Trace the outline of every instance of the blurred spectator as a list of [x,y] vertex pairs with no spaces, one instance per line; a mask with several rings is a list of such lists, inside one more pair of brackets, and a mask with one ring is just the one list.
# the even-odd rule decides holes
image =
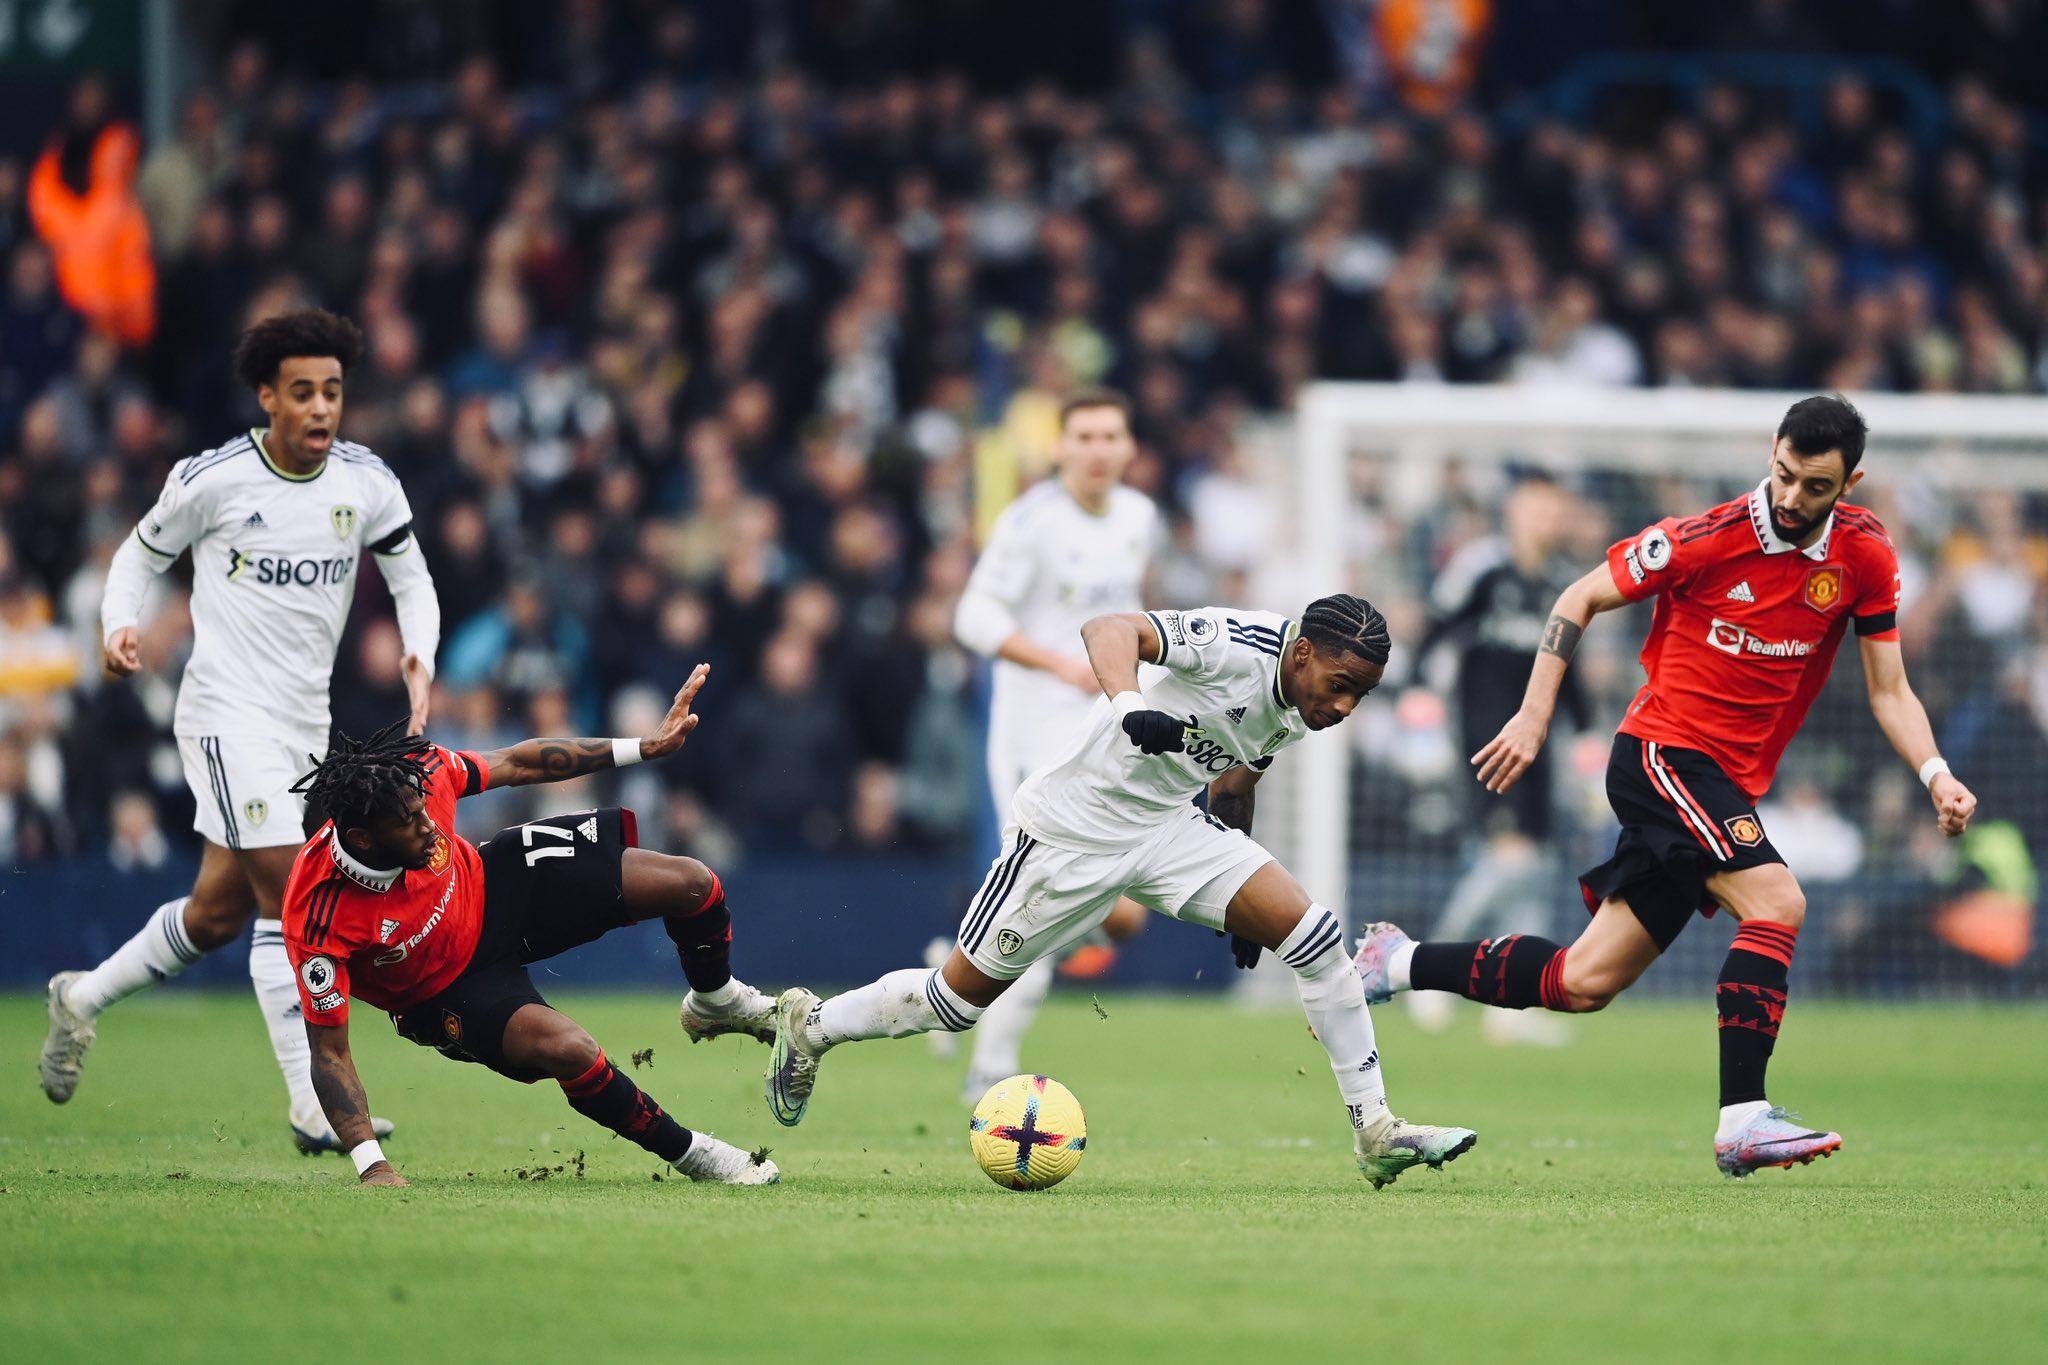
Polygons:
[[[252,313],[306,297],[357,316],[371,345],[349,388],[344,436],[375,446],[404,480],[446,619],[434,732],[486,748],[545,724],[596,734],[670,696],[697,661],[713,664],[702,734],[676,763],[629,775],[651,826],[704,847],[971,847],[981,806],[973,672],[942,629],[980,527],[1044,470],[1062,394],[1100,380],[1132,392],[1142,449],[1131,479],[1162,502],[1172,534],[1153,591],[1177,603],[1237,598],[1287,530],[1249,431],[1318,376],[1460,384],[1823,386],[2001,393],[2048,390],[2048,222],[2040,187],[2038,6],[1970,5],[1931,48],[1864,17],[1825,22],[1775,2],[1703,17],[1653,5],[1607,39],[1721,31],[1743,49],[1905,54],[1947,92],[1940,119],[1903,125],[1892,92],[1844,68],[1807,115],[1765,87],[1713,83],[1691,100],[1630,102],[1627,120],[1497,117],[1492,83],[1530,71],[1525,8],[1466,2],[1107,6],[1124,39],[1083,60],[1022,24],[999,81],[914,67],[930,7],[880,6],[859,52],[728,9],[542,1],[486,7],[404,55],[365,41],[316,81],[271,60],[261,24],[201,73],[170,141],[138,151],[97,82],[83,82],[30,176],[0,162],[0,517],[14,579],[0,603],[5,678],[40,680],[0,703],[17,762],[15,847],[148,850],[138,799],[174,845],[187,839],[178,783],[154,780],[182,651],[183,590],[167,576],[138,679],[97,686],[97,594],[107,555],[161,488],[168,465],[261,420],[225,359]],[[2017,676],[2043,639],[2048,511],[2038,497],[2000,489],[1977,504],[1886,515],[1908,571],[1907,644],[1939,722],[1979,745],[2015,726],[2010,752],[2032,752],[2048,710]],[[1430,579],[1498,521],[1501,489],[1464,475],[1431,507],[1384,469],[1354,489],[1349,534],[1399,639],[1417,636]],[[1866,829],[1873,863],[1897,856],[1912,804],[1871,779],[1868,717],[1824,704],[1811,728],[1823,815]],[[1361,805],[1399,841],[1428,844],[1457,812],[1413,754],[1448,741],[1361,725],[1365,752],[1405,754]],[[1574,560],[1598,554],[1608,519],[1704,505],[1729,491],[1682,480],[1614,479],[1580,489]],[[367,591],[334,681],[336,720],[364,728],[391,709],[388,631]],[[1601,715],[1624,703],[1631,676],[1618,638],[1579,661]],[[518,817],[518,792],[464,803],[467,829]],[[358,36],[378,7],[329,17]],[[2040,813],[2023,830],[2048,855]]]
[[156,282],[147,222],[133,189],[140,147],[134,129],[109,119],[106,90],[97,80],[87,79],[75,91],[67,124],[37,160],[28,181],[28,206],[37,232],[53,251],[57,283],[66,301],[93,325],[127,346],[147,344],[155,328]]

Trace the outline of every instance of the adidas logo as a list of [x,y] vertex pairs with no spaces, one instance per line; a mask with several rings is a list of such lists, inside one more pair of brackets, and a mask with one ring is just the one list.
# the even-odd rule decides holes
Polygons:
[[399,926],[399,921],[387,918],[381,920],[378,935],[378,942],[388,942],[392,934]]
[[1241,724],[1248,710],[1244,705],[1226,710],[1226,715],[1233,724]]
[[1726,596],[1727,600],[1753,604],[1756,599],[1750,586],[1745,579],[1729,590]]
[[586,839],[594,842],[598,839],[597,822],[594,815],[579,824],[576,828]]
[[266,524],[259,510],[250,514],[243,524],[244,528],[266,528]]

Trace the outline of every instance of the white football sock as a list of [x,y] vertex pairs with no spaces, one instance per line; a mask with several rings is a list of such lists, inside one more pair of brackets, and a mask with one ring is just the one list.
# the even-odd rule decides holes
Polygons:
[[173,978],[202,955],[189,938],[183,919],[189,896],[159,905],[141,930],[104,961],[71,984],[65,998],[69,1008],[88,1018],[94,1018],[110,1005],[151,984]]
[[821,1050],[843,1042],[902,1036],[939,1030],[961,1032],[973,1027],[985,1010],[967,1003],[947,986],[939,970],[918,968],[890,972],[869,985],[827,999],[814,1011],[806,1033],[811,1044]]
[[974,1032],[975,1041],[970,1066],[970,1075],[1003,1078],[1022,1073],[1021,1049],[1024,1038],[1054,982],[1055,964],[1049,957],[1034,963],[986,1010]]
[[1412,959],[1419,944],[1412,939],[1396,948],[1388,957],[1388,985],[1391,990],[1404,991],[1412,989]]
[[292,1125],[318,1137],[332,1133],[310,1080],[310,1052],[296,980],[287,955],[280,920],[257,919],[249,955],[249,972],[275,1055],[289,1093]]
[[1758,1115],[1766,1111],[1770,1106],[1768,1099],[1729,1105],[1721,1108],[1716,1137],[1717,1142],[1730,1142],[1742,1128]]
[[1342,1099],[1352,1111],[1354,1127],[1370,1126],[1387,1105],[1383,1073],[1361,981],[1344,950],[1342,927],[1333,911],[1314,903],[1274,954],[1295,973],[1296,987],[1311,1028],[1327,1053]]

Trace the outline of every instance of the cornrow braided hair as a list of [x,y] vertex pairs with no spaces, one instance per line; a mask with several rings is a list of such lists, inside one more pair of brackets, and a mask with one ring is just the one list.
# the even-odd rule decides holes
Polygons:
[[1336,594],[1313,600],[1302,614],[1299,625],[1300,634],[1319,649],[1355,653],[1369,662],[1382,665],[1388,662],[1391,646],[1389,630],[1384,616],[1364,598],[1348,594]]
[[406,722],[401,718],[361,742],[340,734],[327,759],[299,778],[289,790],[307,796],[307,833],[331,817],[339,828],[363,827],[381,818],[405,818],[404,798],[409,792],[424,795],[427,772],[423,756],[433,748],[425,736],[405,733]]

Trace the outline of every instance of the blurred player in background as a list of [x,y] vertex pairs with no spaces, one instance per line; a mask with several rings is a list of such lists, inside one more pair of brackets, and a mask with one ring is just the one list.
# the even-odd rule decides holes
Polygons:
[[1492,1006],[1582,1012],[1601,1010],[1669,947],[1694,914],[1726,907],[1739,923],[1717,985],[1721,1096],[1715,1151],[1718,1168],[1735,1178],[1828,1155],[1842,1145],[1838,1133],[1808,1128],[1766,1099],[1765,1075],[1787,1000],[1789,968],[1806,907],[1800,886],[1770,842],[1756,809],[1786,748],[1825,683],[1839,642],[1854,624],[1871,708],[1886,737],[1927,786],[1941,832],[1953,838],[1966,830],[1977,802],[1941,759],[1924,709],[1906,680],[1896,621],[1899,589],[1897,554],[1875,514],[1841,500],[1860,482],[1866,430],[1860,413],[1839,397],[1813,397],[1792,405],[1777,431],[1764,481],[1746,495],[1693,518],[1667,518],[1610,548],[1605,563],[1565,590],[1553,609],[1521,709],[1472,759],[1487,790],[1506,793],[1526,776],[1541,750],[1569,660],[1592,615],[1655,597],[1655,615],[1641,658],[1647,677],[1618,729],[1607,779],[1608,795],[1623,828],[1613,857],[1580,878],[1591,922],[1569,948],[1531,936],[1417,944],[1390,923],[1370,926],[1355,957],[1369,1001],[1410,989],[1451,991]]
[[[1057,759],[1080,738],[1101,688],[1081,647],[1081,629],[1090,618],[1105,613],[1138,611],[1148,563],[1161,536],[1160,516],[1150,498],[1120,482],[1136,452],[1127,399],[1111,390],[1088,390],[1072,395],[1062,406],[1055,476],[1028,490],[1000,515],[957,608],[954,633],[963,644],[995,662],[987,756],[988,778],[999,827],[1010,825],[1012,799],[1027,776]],[[1057,961],[1049,957],[1034,963],[987,1012],[977,1029],[963,1094],[970,1104],[995,1082],[1022,1071],[1022,1040],[1052,984]],[[1146,914],[1139,904],[1122,897],[1104,920],[1100,932],[1115,943],[1141,932]],[[1107,946],[1084,943],[1073,957],[1094,956],[1091,975],[1107,968]],[[941,962],[950,945],[939,939],[936,954]]]
[[49,983],[49,1031],[40,1062],[41,1086],[54,1103],[71,1099],[100,1014],[116,1001],[170,977],[236,938],[257,917],[248,968],[289,1094],[292,1136],[303,1151],[333,1150],[335,1139],[312,1088],[300,1007],[279,924],[281,897],[304,833],[302,803],[292,786],[309,759],[328,750],[330,680],[363,552],[374,553],[396,605],[412,728],[424,727],[441,620],[434,587],[413,533],[412,513],[395,473],[369,449],[339,439],[346,375],[362,359],[363,337],[352,321],[308,308],[260,321],[242,337],[235,372],[255,393],[270,423],[175,464],[155,505],[120,548],[109,568],[101,612],[107,671],[125,677],[140,669],[138,627],[150,582],[191,549],[193,648],[179,685],[174,727],[205,848],[191,893],[158,907],[140,931],[92,970],[59,972]]
[[[1347,719],[1384,674],[1391,644],[1383,615],[1359,596],[1335,595],[1311,602],[1298,622],[1271,613],[1222,608],[1097,616],[1083,630],[1084,643],[1102,692],[1081,731],[1055,762],[1034,772],[1017,793],[1005,839],[942,967],[900,970],[827,1000],[796,986],[776,1002],[775,1050],[763,1089],[775,1118],[788,1127],[803,1121],[821,1057],[842,1043],[929,1032],[970,1030],[1027,968],[1082,940],[1125,895],[1178,919],[1230,934],[1240,966],[1269,949],[1291,970],[1311,1031],[1325,1051],[1353,1129],[1355,1163],[1377,1189],[1419,1163],[1436,1169],[1477,1143],[1472,1130],[1411,1124],[1392,1113],[1364,992],[1343,951],[1341,923],[1250,836],[1257,784],[1281,749]],[[1140,691],[1142,663],[1162,666],[1166,675]],[[1208,811],[1191,803],[1207,790]]]
[[617,808],[577,811],[508,828],[478,848],[454,833],[456,801],[492,788],[561,781],[675,753],[699,723],[691,706],[709,671],[700,663],[677,694],[664,720],[644,739],[532,739],[487,753],[448,750],[392,726],[361,744],[347,740],[300,783],[330,817],[297,854],[284,901],[285,934],[313,1055],[312,1075],[320,1102],[365,1185],[405,1185],[378,1145],[349,1045],[348,998],[352,995],[389,1013],[401,1037],[524,1083],[555,1079],[573,1110],[660,1157],[691,1180],[747,1185],[776,1183],[776,1165],[704,1133],[686,1130],[615,1067],[589,1033],[545,1002],[525,968],[629,924],[659,918],[675,946],[687,981],[680,1019],[692,1042],[729,1034],[769,1038],[774,1002],[730,974],[731,915],[720,878],[699,860],[639,850],[633,812]]
[[[1471,542],[1454,557],[1436,581],[1434,620],[1416,650],[1416,672],[1422,675],[1436,646],[1449,645],[1458,651],[1454,689],[1463,752],[1477,752],[1516,712],[1540,646],[1549,609],[1569,580],[1559,576],[1556,556],[1565,534],[1570,499],[1550,478],[1535,474],[1515,485],[1502,504],[1502,535]],[[1541,753],[1503,802],[1475,789],[1474,829],[1480,840],[1477,856],[1452,891],[1431,930],[1435,938],[1501,937],[1519,931],[1543,934],[1553,928],[1551,885],[1557,870],[1549,842],[1555,827],[1551,770]],[[1492,1042],[1554,1045],[1570,1040],[1560,1021],[1541,1015],[1486,1011],[1483,1031]],[[1454,998],[1440,992],[1416,992],[1407,997],[1412,1018],[1432,1032],[1449,1025]],[[1559,697],[1575,729],[1586,725],[1587,707],[1575,677],[1568,674]]]

